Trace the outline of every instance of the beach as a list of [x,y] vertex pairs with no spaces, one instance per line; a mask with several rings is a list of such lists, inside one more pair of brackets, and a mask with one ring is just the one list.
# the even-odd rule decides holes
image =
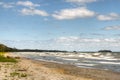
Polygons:
[[[18,62],[17,63],[3,62],[5,63],[1,62],[0,63],[0,71],[1,75],[0,76],[0,80],[120,80],[120,73],[116,72],[114,72],[107,70],[94,69],[86,68],[81,68],[73,65],[63,64],[56,63],[47,61],[40,61],[39,59],[39,61],[26,58],[20,57],[19,59],[17,55],[17,58]],[[16,57],[15,55],[11,54],[8,53],[6,56]]]

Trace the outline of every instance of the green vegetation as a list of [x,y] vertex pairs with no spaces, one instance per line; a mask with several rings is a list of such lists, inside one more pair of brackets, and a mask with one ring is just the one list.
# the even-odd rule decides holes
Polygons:
[[4,56],[5,52],[0,52],[0,56]]
[[0,55],[0,62],[17,62],[17,60],[11,57],[5,57]]
[[4,44],[0,44],[0,52],[16,52],[18,50],[16,48],[12,48],[8,47],[5,45]]
[[3,56],[5,55],[5,51],[7,51],[11,49],[11,48],[8,47],[2,44],[0,44],[0,62],[17,62],[17,60],[11,57],[7,57]]
[[0,52],[6,52],[14,50],[13,49],[2,44],[0,44]]
[[100,50],[97,52],[104,52],[102,53],[109,52],[113,52],[110,50]]
[[22,72],[21,77],[27,77],[27,74],[23,73]]
[[16,76],[21,77],[27,77],[27,75],[28,74],[24,73],[13,72],[9,74],[11,75],[9,76],[14,77]]
[[0,62],[17,62],[17,60],[11,57],[7,57],[3,56],[5,55],[5,52],[0,52]]
[[68,52],[66,51],[54,50],[44,50],[32,49],[20,49],[12,48],[8,47],[3,44],[0,44],[0,52]]
[[14,73],[10,73],[10,75],[11,77],[20,76],[20,73],[16,72],[12,72]]

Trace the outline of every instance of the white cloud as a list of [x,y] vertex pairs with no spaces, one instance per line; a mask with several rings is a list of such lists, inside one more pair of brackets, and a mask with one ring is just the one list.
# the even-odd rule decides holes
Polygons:
[[109,26],[102,29],[106,30],[120,30],[120,26]]
[[40,6],[40,4],[34,4],[33,2],[29,1],[17,1],[19,2],[14,3],[16,2],[11,2],[7,3],[3,2],[0,2],[0,5],[4,8],[11,8],[17,5],[18,6],[22,6],[30,8],[34,8],[38,6]]
[[14,7],[14,3],[8,3],[0,2],[0,6],[2,6],[4,8],[10,8]]
[[98,0],[66,0],[66,2],[70,2],[79,4],[83,4],[87,3],[96,2]]
[[68,19],[82,18],[93,17],[95,14],[95,12],[89,10],[83,7],[81,8],[76,8],[68,9],[64,9],[60,11],[55,13],[55,14],[52,15],[53,17],[59,20]]
[[87,51],[91,51],[103,49],[111,49],[109,50],[119,51],[120,43],[120,39],[118,38],[82,38],[75,36],[72,36],[68,37],[60,37],[55,39],[47,40],[29,40],[13,41],[9,40],[5,41],[1,41],[0,39],[0,42],[5,44],[9,46],[23,49],[27,48],[28,49],[46,49],[50,50],[54,49],[59,50],[74,50]]
[[[46,11],[42,10],[36,9],[37,6],[41,6],[39,4],[35,4],[30,1],[19,1],[17,2],[11,2],[7,3],[3,2],[0,2],[0,6],[2,6],[4,8],[11,8],[15,6],[15,7],[18,6],[25,6],[20,10],[18,10],[21,14],[26,15],[35,15],[44,16],[48,16],[49,15]],[[19,8],[18,7],[18,9],[19,9]]]
[[97,18],[98,20],[105,21],[116,20],[120,19],[120,15],[116,13],[111,13],[107,15],[98,15]]
[[31,9],[23,8],[20,12],[24,15],[37,15],[44,16],[48,16],[48,13],[42,10],[35,9]]
[[37,4],[32,3],[34,2],[28,1],[19,1],[15,4],[22,6],[27,7],[29,8],[24,8],[20,10],[20,13],[24,15],[35,15],[44,16],[48,16],[48,13],[46,11],[37,9],[35,8],[41,5]]
[[77,50],[88,51],[97,50],[104,49],[119,50],[120,44],[120,39],[114,38],[87,38],[73,37],[59,37],[61,38],[57,38],[55,41],[57,45],[58,44],[61,45],[65,47],[69,50],[69,49],[72,50]]
[[94,42],[92,43],[98,42],[96,43],[107,42],[118,42],[118,40],[111,38],[106,38],[102,39],[96,38],[83,38],[71,36],[69,37],[61,37],[56,39],[55,41],[59,43],[78,43],[76,44],[83,43],[87,43],[85,42],[89,43]]
[[19,1],[15,4],[19,5],[24,6],[31,8],[35,7],[40,6],[39,4],[35,4],[30,1]]

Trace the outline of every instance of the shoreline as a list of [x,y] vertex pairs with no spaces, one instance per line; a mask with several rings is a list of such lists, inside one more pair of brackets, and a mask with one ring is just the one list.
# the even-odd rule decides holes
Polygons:
[[115,72],[107,70],[95,69],[88,68],[84,68],[78,67],[74,65],[64,64],[62,64],[51,62],[42,61],[27,59],[30,60],[34,63],[40,64],[39,63],[43,65],[48,68],[53,68],[62,70],[65,72],[61,72],[68,75],[80,77],[79,76],[86,78],[89,78],[95,80],[106,80],[104,79],[111,80],[120,80],[120,73],[119,72]]
[[[14,65],[16,65],[19,67],[15,68],[14,69],[16,70],[23,73],[24,71],[26,75],[27,73],[27,77],[24,77],[19,79],[19,77],[16,77],[17,80],[120,80],[120,73],[110,71],[106,70],[95,69],[85,68],[78,67],[73,65],[63,64],[53,62],[33,60],[32,59],[20,57],[20,59],[18,59],[18,63]],[[16,57],[15,55],[8,53],[6,56]],[[12,79],[8,79],[6,80],[10,80]],[[10,78],[12,77],[7,77]]]

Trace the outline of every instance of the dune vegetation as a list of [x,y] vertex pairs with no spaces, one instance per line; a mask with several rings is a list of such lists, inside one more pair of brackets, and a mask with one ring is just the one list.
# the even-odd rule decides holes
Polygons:
[[0,62],[16,62],[18,61],[14,58],[7,56],[4,55],[7,53],[3,52],[0,52]]

